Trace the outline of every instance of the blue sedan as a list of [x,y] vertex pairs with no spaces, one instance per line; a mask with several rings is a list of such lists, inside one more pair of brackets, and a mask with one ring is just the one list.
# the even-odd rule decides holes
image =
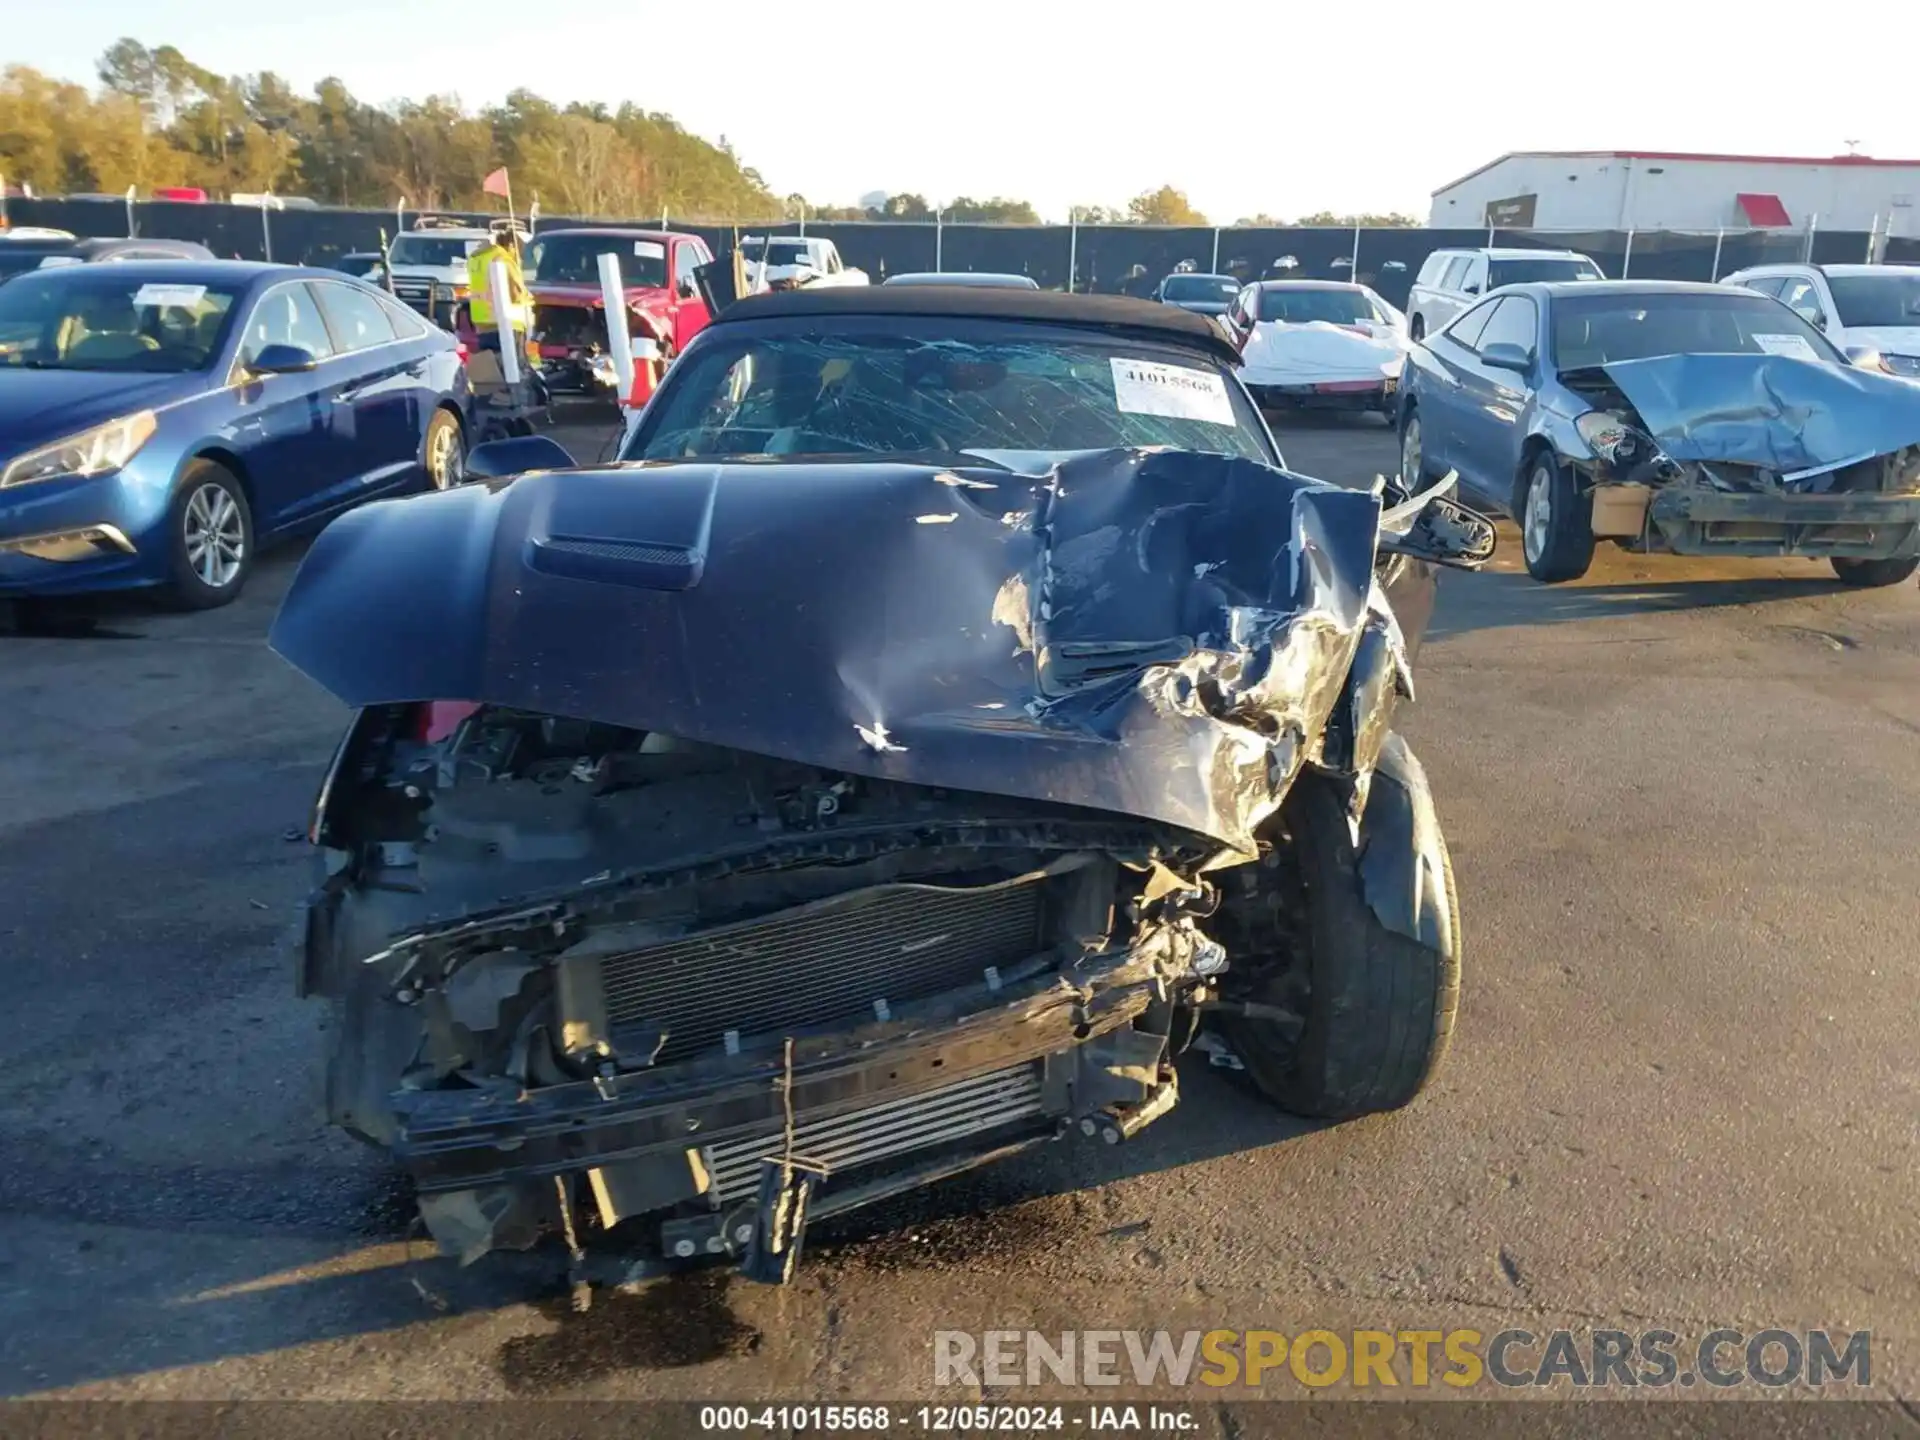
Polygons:
[[455,339],[377,290],[334,273],[294,267],[213,261],[72,266],[31,273],[0,287],[0,598],[48,598],[157,586],[179,607],[201,610],[228,603],[240,593],[259,550],[273,540],[316,528],[351,505],[414,488],[445,488],[463,477],[468,384]]
[[1631,551],[1724,556],[1816,556],[1828,559],[1842,583],[1874,587],[1903,581],[1920,562],[1920,386],[1851,364],[1829,340],[1779,301],[1759,294],[1695,283],[1623,281],[1520,284],[1498,290],[1413,348],[1404,371],[1398,418],[1406,482],[1455,470],[1465,491],[1510,513],[1519,524],[1526,567],[1541,582],[1566,581],[1586,573],[1598,539]]

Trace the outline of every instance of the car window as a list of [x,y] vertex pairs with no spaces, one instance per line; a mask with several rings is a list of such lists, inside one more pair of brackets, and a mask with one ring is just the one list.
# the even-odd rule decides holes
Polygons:
[[415,338],[428,332],[431,327],[417,313],[396,300],[377,294],[375,298],[384,308],[397,336],[403,339]]
[[1464,282],[1466,272],[1472,261],[1471,256],[1458,256],[1451,261],[1438,284],[1438,288],[1451,291],[1458,291]]
[[1493,310],[1499,301],[1481,303],[1466,312],[1442,333],[1455,342],[1469,349],[1473,349]]
[[915,321],[903,318],[879,331],[853,321],[824,332],[794,330],[707,339],[676,365],[622,459],[777,455],[957,453],[964,450],[1055,451],[1119,447],[1170,446],[1273,462],[1268,440],[1252,406],[1216,358],[1117,338],[1054,337],[1031,327],[998,322]]
[[1787,280],[1785,276],[1764,276],[1741,281],[1742,287],[1776,299]]
[[1824,324],[1825,317],[1815,283],[1809,279],[1790,277],[1778,296],[1786,305],[1811,324],[1818,326]]
[[271,344],[291,345],[308,351],[320,360],[335,353],[331,338],[306,284],[292,283],[276,287],[260,297],[248,319],[246,331],[239,348],[238,359],[242,365],[250,364],[264,347]]
[[1495,289],[1515,284],[1543,282],[1596,281],[1604,279],[1604,275],[1593,261],[1584,257],[1549,257],[1538,258],[1504,259],[1489,261],[1489,289]]
[[600,286],[599,257],[610,252],[618,257],[624,287],[662,289],[667,287],[667,243],[663,240],[618,233],[606,234],[553,231],[536,238],[526,251],[524,270],[528,283]]
[[1416,284],[1429,287],[1437,285],[1453,258],[1449,252],[1439,251],[1428,256],[1423,263],[1415,281]]
[[1536,349],[1537,315],[1535,305],[1531,299],[1523,296],[1508,296],[1498,302],[1473,345],[1474,350],[1482,352],[1495,342],[1515,345],[1530,356]]
[[694,246],[689,243],[682,243],[676,246],[674,254],[674,273],[676,284],[687,287],[690,294],[696,287],[694,283],[694,271],[702,262]]
[[1167,276],[1162,283],[1163,299],[1177,302],[1226,302],[1238,293],[1241,287],[1237,281],[1227,277],[1208,275],[1181,274]]
[[1920,268],[1890,268],[1882,272],[1870,274],[1828,275],[1828,285],[1839,319],[1847,326],[1878,327],[1920,327]]
[[326,283],[316,285],[322,310],[339,352],[347,353],[390,342],[396,338],[395,328],[379,298],[368,290],[345,284]]
[[0,285],[0,367],[157,373],[177,373],[205,369],[218,352],[238,291],[228,286],[183,280],[156,281],[132,276],[120,265],[75,265],[26,274]]
[[1846,360],[1822,333],[1771,299],[1734,287],[1718,287],[1710,291],[1562,296],[1554,301],[1552,319],[1553,360],[1562,372],[1618,362],[1678,354],[1707,353],[1774,354],[1844,365]]
[[393,265],[441,268],[464,267],[472,254],[485,246],[486,240],[478,238],[412,233],[395,236],[388,249]]
[[1373,307],[1363,292],[1354,289],[1283,285],[1263,289],[1258,300],[1257,316],[1261,321],[1303,324],[1317,321],[1340,325],[1364,324],[1374,318]]

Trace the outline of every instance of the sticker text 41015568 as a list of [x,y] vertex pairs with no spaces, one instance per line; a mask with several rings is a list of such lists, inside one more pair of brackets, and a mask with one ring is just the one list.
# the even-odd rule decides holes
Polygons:
[[1218,425],[1233,426],[1237,421],[1224,380],[1219,374],[1200,369],[1138,359],[1115,358],[1110,361],[1117,407],[1121,412],[1197,420]]

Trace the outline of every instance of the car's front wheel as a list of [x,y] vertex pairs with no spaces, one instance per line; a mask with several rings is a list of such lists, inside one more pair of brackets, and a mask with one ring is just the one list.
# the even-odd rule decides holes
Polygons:
[[1899,584],[1914,576],[1920,568],[1920,558],[1865,560],[1834,557],[1830,562],[1837,578],[1845,585],[1863,588],[1875,588]]
[[1515,514],[1521,528],[1523,557],[1529,574],[1539,582],[1556,583],[1581,578],[1590,567],[1595,544],[1591,518],[1591,494],[1580,492],[1573,474],[1549,452],[1541,451],[1530,459],[1521,487]]
[[169,517],[170,577],[166,595],[177,608],[193,610],[215,608],[232,602],[241,592],[252,568],[255,548],[250,508],[243,488],[232,472],[216,462],[202,459],[191,462],[176,495]]
[[1285,955],[1235,957],[1233,964],[1268,964],[1247,1012],[1221,1026],[1255,1086],[1284,1110],[1315,1118],[1340,1119],[1404,1107],[1435,1075],[1451,1042],[1460,986],[1459,910],[1450,860],[1439,841],[1448,908],[1448,943],[1444,954],[1383,925],[1364,897],[1348,810],[1335,786],[1309,773],[1299,777],[1285,804],[1280,886],[1275,913]]

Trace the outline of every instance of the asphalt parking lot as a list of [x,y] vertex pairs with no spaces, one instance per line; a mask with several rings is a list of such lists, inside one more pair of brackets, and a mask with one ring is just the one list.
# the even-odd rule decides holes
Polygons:
[[[777,1291],[698,1273],[569,1312],[549,1256],[471,1269],[408,1259],[405,1198],[373,1157],[316,1124],[311,1101],[314,1018],[291,998],[287,932],[310,873],[298,832],[345,713],[267,651],[261,639],[297,556],[269,562],[238,606],[200,617],[117,611],[94,639],[0,639],[0,977],[0,1393],[151,1397],[905,1397],[929,1392],[934,1328],[1456,1328],[1872,1329],[1874,1393],[1920,1407],[1920,1074],[1914,857],[1920,853],[1920,591],[1844,592],[1812,561],[1715,566],[1604,551],[1584,583],[1547,589],[1527,580],[1510,550],[1482,576],[1447,575],[1405,729],[1428,765],[1455,857],[1466,928],[1466,991],[1451,1063],[1428,1096],[1398,1115],[1321,1129],[1271,1113],[1195,1055],[1178,1118],[1115,1151],[1068,1143],[852,1220],[814,1239],[797,1285]],[[1280,438],[1293,468],[1354,484],[1395,463],[1392,436],[1374,420],[1337,418],[1286,425]],[[561,438],[590,455],[602,434],[573,426]]]

